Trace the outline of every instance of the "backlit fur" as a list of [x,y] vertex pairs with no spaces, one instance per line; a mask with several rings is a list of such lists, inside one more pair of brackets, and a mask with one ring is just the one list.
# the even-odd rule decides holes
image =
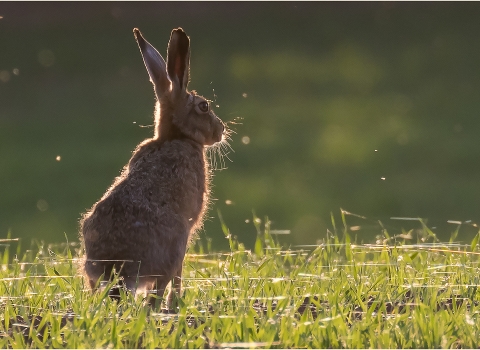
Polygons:
[[[167,302],[172,302],[174,290],[180,294],[183,261],[189,241],[197,229],[202,226],[204,215],[209,201],[211,172],[205,154],[206,148],[224,139],[225,128],[223,122],[210,110],[203,112],[205,99],[194,92],[188,92],[190,46],[188,38],[181,28],[172,31],[168,49],[168,61],[166,65],[161,56],[143,37],[138,29],[134,30],[147,70],[154,85],[157,101],[154,137],[139,144],[121,174],[103,196],[81,219],[81,237],[85,245],[84,274],[91,288],[98,286],[101,280],[108,281],[115,270],[120,275],[124,286],[131,292],[156,289],[157,296],[161,298],[168,283],[173,280],[173,287]],[[152,304],[159,298],[149,300]]]

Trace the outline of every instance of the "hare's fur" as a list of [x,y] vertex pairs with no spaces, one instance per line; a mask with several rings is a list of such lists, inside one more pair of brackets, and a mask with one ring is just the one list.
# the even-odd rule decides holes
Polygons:
[[91,288],[98,286],[101,279],[108,281],[114,270],[119,274],[126,288],[132,292],[156,289],[157,296],[161,298],[168,283],[173,280],[173,287],[168,298],[169,305],[175,292],[180,293],[183,261],[190,238],[201,225],[209,198],[209,184],[211,175],[205,155],[206,147],[222,140],[225,129],[223,124],[209,108],[205,112],[205,99],[187,90],[189,76],[189,40],[181,28],[173,30],[169,44],[167,64],[154,48],[145,40],[136,28],[134,32],[148,72],[153,83],[158,102],[157,109],[155,136],[142,142],[135,150],[129,162],[105,194],[81,219],[81,230],[85,248],[84,273]]

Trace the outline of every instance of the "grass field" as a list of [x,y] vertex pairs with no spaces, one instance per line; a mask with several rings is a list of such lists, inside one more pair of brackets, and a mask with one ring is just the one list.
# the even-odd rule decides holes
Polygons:
[[2,241],[5,247],[1,256],[0,287],[2,318],[0,325],[0,348],[112,348],[160,347],[183,348],[224,347],[307,348],[387,348],[474,348],[480,346],[479,313],[479,261],[478,234],[470,244],[455,244],[456,230],[448,243],[439,242],[433,232],[420,221],[419,228],[393,237],[384,229],[372,244],[355,244],[352,239],[356,227],[349,224],[349,213],[342,212],[341,224],[332,219],[332,230],[324,241],[315,246],[298,246],[285,249],[279,245],[275,231],[271,230],[268,219],[253,218],[257,239],[253,251],[248,250],[230,234],[226,225],[222,227],[231,250],[220,254],[211,250],[208,240],[197,243],[186,257],[184,273],[184,292],[179,301],[178,313],[156,312],[142,306],[141,297],[136,300],[130,295],[123,295],[120,303],[110,300],[104,292],[90,294],[76,271],[76,258],[81,252],[78,242],[46,247],[40,243],[18,256],[14,253],[22,251],[14,238]]
[[[344,208],[370,217],[417,216],[429,219],[429,227],[445,241],[451,232],[437,224],[450,219],[480,221],[478,206],[480,163],[480,98],[480,40],[480,2],[227,2],[131,2],[2,2],[0,9],[0,133],[0,233],[28,240],[39,237],[49,243],[77,239],[79,219],[103,194],[128,161],[137,144],[152,136],[153,91],[131,30],[135,27],[164,55],[171,30],[181,25],[191,38],[191,88],[215,102],[214,112],[225,121],[235,121],[227,170],[215,171],[212,212],[220,209],[230,228],[249,249],[257,234],[252,226],[244,223],[254,208],[259,216],[270,215],[273,228],[291,230],[292,234],[283,240],[291,244],[314,244],[329,227],[329,212]],[[215,250],[227,250],[216,216],[204,223]],[[374,240],[375,235],[362,234],[366,241]],[[462,233],[458,236],[467,241],[474,237]]]

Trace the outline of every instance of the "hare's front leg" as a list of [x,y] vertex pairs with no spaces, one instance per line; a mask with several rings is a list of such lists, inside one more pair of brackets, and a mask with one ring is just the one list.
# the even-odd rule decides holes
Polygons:
[[169,281],[166,277],[167,276],[159,276],[155,278],[153,285],[154,291],[152,290],[153,293],[155,290],[155,295],[151,294],[148,298],[148,305],[157,310],[160,310],[165,290],[167,285],[168,285]]
[[167,308],[170,310],[175,308],[176,307],[175,302],[175,298],[180,296],[182,284],[182,272],[183,264],[182,264],[175,274],[174,278],[173,278],[170,290],[167,299]]

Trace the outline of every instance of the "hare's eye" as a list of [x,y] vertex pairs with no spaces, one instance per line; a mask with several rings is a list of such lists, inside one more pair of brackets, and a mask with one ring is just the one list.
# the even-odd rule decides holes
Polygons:
[[198,107],[201,112],[205,113],[209,111],[209,106],[207,102],[205,101],[203,101],[198,104]]

